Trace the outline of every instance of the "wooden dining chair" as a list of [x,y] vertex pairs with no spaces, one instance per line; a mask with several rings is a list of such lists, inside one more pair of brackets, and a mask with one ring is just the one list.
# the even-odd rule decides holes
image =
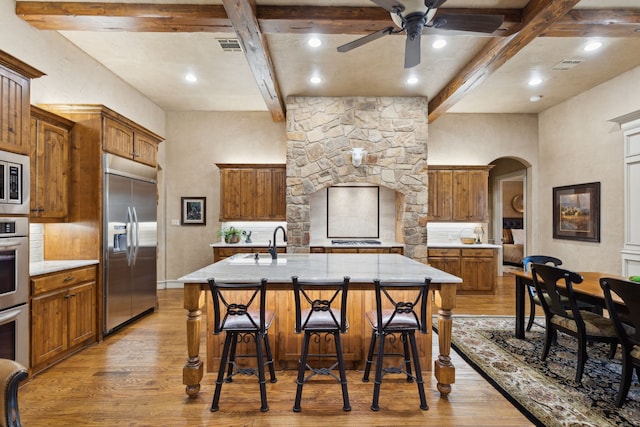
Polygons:
[[[622,358],[622,378],[616,401],[617,407],[622,407],[628,393],[635,367],[636,375],[640,380],[640,283],[613,278],[600,278],[600,284],[604,292],[605,302],[611,320],[614,326],[621,344],[623,353]],[[626,310],[622,314],[613,299],[613,294],[617,295],[624,303]]]
[[[427,410],[428,406],[425,394],[419,355],[415,336],[416,330],[424,334],[428,333],[427,326],[427,312],[428,296],[431,279],[427,278],[420,281],[388,281],[374,280],[375,288],[376,305],[375,309],[365,313],[365,317],[372,329],[372,333],[362,382],[368,382],[371,367],[374,363],[375,357],[375,374],[373,398],[371,408],[374,412],[379,410],[379,397],[383,376],[387,374],[402,374],[407,376],[407,382],[416,382],[418,390],[421,409]],[[385,348],[385,342],[390,341],[392,337],[396,337],[402,343],[403,349],[402,353],[392,352]],[[402,361],[400,366],[384,366],[385,356],[401,357]]]
[[[619,341],[614,327],[610,320],[602,315],[585,310],[580,310],[573,286],[582,283],[583,279],[581,275],[572,271],[544,264],[532,263],[531,268],[533,280],[538,293],[546,292],[549,297],[540,299],[545,315],[545,341],[541,359],[545,361],[552,343],[556,341],[558,331],[577,338],[578,342],[578,356],[575,380],[577,384],[581,382],[585,364],[588,357],[586,343],[591,342],[601,342],[610,344],[609,358],[613,358]],[[563,299],[563,294],[568,297],[569,309]],[[559,287],[559,283],[564,283],[564,290]]]
[[[213,301],[214,327],[213,335],[226,333],[211,408],[212,413],[219,409],[219,401],[223,383],[231,383],[234,375],[257,375],[259,384],[261,403],[260,411],[264,412],[268,411],[265,372],[265,366],[269,367],[271,383],[277,382],[269,340],[268,331],[275,317],[274,312],[266,309],[266,291],[267,279],[262,279],[258,281],[218,281],[213,278],[208,279]],[[255,354],[236,355],[237,344],[250,337],[255,344]],[[256,366],[252,368],[243,367],[239,366],[236,359],[242,357],[256,357]]]
[[[529,332],[535,322],[536,305],[541,307],[540,296],[536,291],[535,286],[526,286],[528,297],[529,295],[530,309],[530,313],[528,322],[526,327],[526,331]],[[531,255],[523,258],[523,266],[524,272],[529,272],[530,268],[530,264],[534,263],[545,264],[552,264],[555,266],[563,265],[560,259],[551,256],[541,255]],[[537,323],[539,326],[544,327],[544,325]]]

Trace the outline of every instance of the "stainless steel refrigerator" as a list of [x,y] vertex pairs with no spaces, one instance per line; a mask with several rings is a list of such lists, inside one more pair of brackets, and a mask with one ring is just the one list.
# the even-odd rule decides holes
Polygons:
[[104,292],[104,333],[108,334],[132,319],[155,309],[157,302],[156,252],[157,242],[157,169],[106,153],[103,157],[104,165],[104,246],[103,250]]

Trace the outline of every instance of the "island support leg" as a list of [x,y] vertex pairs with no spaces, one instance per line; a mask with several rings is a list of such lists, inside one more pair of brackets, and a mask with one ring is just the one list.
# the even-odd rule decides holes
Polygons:
[[434,374],[438,382],[437,387],[440,392],[442,397],[446,397],[451,391],[451,384],[455,383],[455,368],[452,364],[450,354],[451,348],[452,326],[452,309],[455,308],[456,288],[456,284],[441,284],[439,289],[435,294],[435,301],[438,308],[438,324],[439,354],[437,360],[434,361]]
[[203,377],[203,363],[199,356],[200,344],[201,318],[202,313],[201,309],[203,306],[205,293],[201,292],[201,284],[184,283],[184,308],[188,310],[186,326],[187,332],[187,351],[188,355],[186,363],[183,369],[183,382],[186,386],[186,394],[191,398],[195,398],[200,390],[200,382]]

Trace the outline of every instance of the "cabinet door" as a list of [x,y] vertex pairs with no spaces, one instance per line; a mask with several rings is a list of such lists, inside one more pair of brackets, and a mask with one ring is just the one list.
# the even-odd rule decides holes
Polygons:
[[469,198],[468,199],[469,204],[468,207],[469,220],[479,222],[483,222],[487,221],[488,191],[488,173],[485,171],[470,171],[468,177]]
[[30,122],[29,118],[30,86],[30,80],[0,65],[0,149],[22,154],[29,154],[29,132]]
[[129,127],[112,119],[105,117],[103,120],[103,140],[103,150],[114,154],[131,159],[134,157],[134,148],[133,144],[134,136],[133,130]]
[[471,190],[469,184],[469,172],[465,171],[453,171],[453,200],[452,219],[455,221],[469,221],[470,215],[469,209],[471,194]]
[[255,208],[255,219],[268,219],[272,218],[273,212],[273,205],[272,201],[273,195],[273,175],[271,169],[259,169],[255,171],[256,175]]
[[135,131],[134,136],[134,160],[149,165],[153,167],[157,166],[157,144],[154,139],[150,138],[145,135]]
[[271,213],[270,219],[276,221],[286,221],[286,169],[282,168],[271,169],[272,178]]
[[429,184],[428,191],[428,221],[450,221],[452,218],[452,186],[453,172],[445,170],[428,171],[428,180]]
[[82,343],[87,340],[95,339],[97,330],[96,325],[96,309],[95,282],[89,282],[73,287],[68,290],[68,321],[69,347],[73,347]]
[[241,202],[240,193],[238,190],[241,186],[241,175],[239,169],[220,169],[220,215],[219,220],[222,221],[230,220],[239,218],[241,215]]
[[461,276],[463,280],[460,290],[492,292],[495,288],[495,277],[496,273],[493,258],[467,257],[462,257]]
[[68,349],[67,294],[66,290],[51,294],[32,298],[31,307],[31,359],[32,367],[36,368],[40,365],[63,354]]
[[461,272],[461,257],[429,257],[428,261],[431,266],[435,268],[456,276],[460,276]]
[[51,218],[66,218],[68,208],[68,177],[69,155],[69,139],[67,130],[45,122],[39,121],[37,125],[36,176],[36,186],[35,193],[32,193],[32,199],[35,195],[37,206],[37,216]]

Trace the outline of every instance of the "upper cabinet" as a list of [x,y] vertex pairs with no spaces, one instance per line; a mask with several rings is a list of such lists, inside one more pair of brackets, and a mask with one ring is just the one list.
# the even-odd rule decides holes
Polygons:
[[220,169],[220,221],[286,221],[286,165],[282,164],[216,164]]
[[30,150],[29,128],[30,124],[30,79],[40,77],[43,73],[0,50],[0,149],[22,154],[28,155]]
[[488,174],[492,166],[430,166],[428,171],[429,185],[429,206],[428,221],[444,222],[486,222],[488,218]]
[[31,220],[35,222],[44,222],[49,220],[60,221],[66,218],[68,211],[69,160],[70,150],[70,132],[74,122],[37,107],[31,106],[31,139],[30,150],[31,172],[31,186],[30,211]]
[[155,167],[157,164],[157,150],[158,138],[148,134],[148,133],[137,128],[127,121],[118,120],[110,117],[104,117],[104,151],[142,163]]

